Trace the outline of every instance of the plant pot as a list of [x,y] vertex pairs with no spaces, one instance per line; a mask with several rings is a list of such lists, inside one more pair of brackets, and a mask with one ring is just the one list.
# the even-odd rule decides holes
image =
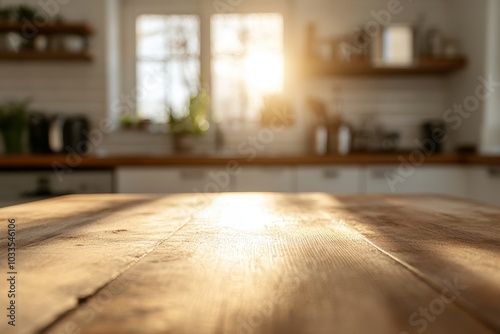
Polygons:
[[22,148],[22,139],[23,131],[21,130],[13,130],[9,129],[1,132],[3,138],[5,151],[6,154],[17,154],[22,153],[23,149]]

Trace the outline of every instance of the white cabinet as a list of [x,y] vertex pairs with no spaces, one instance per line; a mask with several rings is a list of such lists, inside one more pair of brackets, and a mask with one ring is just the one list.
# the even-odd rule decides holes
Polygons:
[[500,205],[500,167],[495,167],[475,166],[470,168],[469,181],[469,186],[470,198],[476,200],[486,202],[491,204]]
[[297,192],[325,192],[335,194],[351,194],[360,193],[363,188],[362,181],[363,173],[361,168],[356,166],[341,167],[329,166],[320,167],[314,166],[305,166],[297,168]]
[[456,166],[427,166],[406,168],[396,165],[387,165],[389,166],[366,167],[366,193],[429,193],[449,195],[463,197],[467,197],[467,180],[468,172],[466,167]]
[[149,167],[123,167],[116,170],[117,193],[207,193],[233,191],[234,173],[224,168],[196,167],[173,167],[169,168],[161,167],[157,168]]
[[296,192],[296,169],[293,167],[270,167],[264,166],[260,167],[250,166],[242,166],[236,180],[236,191],[241,192]]
[[23,171],[0,171],[0,207],[34,201],[55,196],[70,194],[105,193],[113,193],[113,170],[96,170],[86,171],[82,170],[62,171],[56,172],[52,170],[27,170]]
[[115,177],[117,193],[181,193],[204,192],[325,192],[335,194],[377,193],[416,193],[441,194],[474,199],[500,205],[500,167],[439,165],[426,165],[409,169],[405,169],[397,165],[367,166],[329,166],[241,166],[237,169],[232,170],[225,167],[125,167],[117,169]]

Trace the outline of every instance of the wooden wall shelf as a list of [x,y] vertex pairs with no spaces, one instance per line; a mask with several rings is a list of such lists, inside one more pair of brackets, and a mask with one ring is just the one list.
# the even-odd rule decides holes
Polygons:
[[444,75],[463,68],[467,65],[467,58],[463,56],[451,58],[421,58],[415,66],[407,67],[374,67],[370,62],[363,60],[354,60],[350,62],[332,61],[328,62],[319,60],[308,61],[304,67],[304,74],[308,76],[375,76],[408,75]]
[[[56,23],[50,23],[52,24],[40,25],[36,25],[37,30],[39,34],[72,34],[77,35],[88,36],[93,34],[92,28],[85,24],[78,24]],[[25,28],[25,24],[19,23],[0,23],[0,32],[22,32]]]
[[[244,157],[236,155],[223,157],[219,156],[178,156],[174,155],[166,156],[110,156],[106,157],[88,156],[83,156],[78,168],[103,169],[127,166],[167,167],[178,166],[224,166],[230,163],[235,162],[241,165],[270,166],[309,165],[315,166],[328,165],[397,165],[401,163],[400,159],[401,153],[374,154],[370,153],[361,153],[342,156],[329,155],[325,156],[295,156],[257,157],[251,161]],[[46,168],[51,170],[53,162],[63,165],[67,165],[67,155],[0,155],[0,170],[13,169]],[[451,153],[449,154],[435,154],[427,157],[424,164],[457,165],[475,165],[500,166],[500,156],[486,156],[471,154],[463,154]]]
[[18,23],[0,23],[0,38],[7,38],[7,34],[12,33],[16,33],[22,36],[26,34],[37,34],[35,36],[31,36],[24,38],[29,42],[35,42],[40,35],[46,36],[51,40],[55,38],[63,39],[67,36],[78,36],[83,39],[85,44],[81,51],[73,52],[58,49],[53,51],[49,46],[42,50],[36,51],[33,44],[29,47],[24,47],[18,52],[6,49],[0,50],[0,61],[82,61],[87,62],[92,60],[92,56],[88,52],[88,37],[93,34],[92,28],[85,24],[52,23],[44,25],[35,25],[36,30],[26,24]]
[[17,53],[11,52],[0,52],[0,61],[92,61],[92,56],[87,53],[54,52],[47,52],[25,51],[21,51]]

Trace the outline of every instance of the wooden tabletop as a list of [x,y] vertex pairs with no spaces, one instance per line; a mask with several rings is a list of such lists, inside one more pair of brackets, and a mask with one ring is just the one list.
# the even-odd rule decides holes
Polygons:
[[[0,228],[0,308],[2,312],[0,333],[228,333],[241,334],[276,333],[395,333],[500,333],[500,208],[444,197],[422,196],[388,196],[376,195],[337,197],[324,194],[243,194],[137,195],[81,195],[58,198],[0,209],[0,216],[4,221]],[[14,266],[8,269],[8,234],[16,243]],[[14,299],[15,328],[8,324],[9,306]],[[15,297],[7,297],[8,283],[15,292]],[[13,284],[5,281],[13,276]]]

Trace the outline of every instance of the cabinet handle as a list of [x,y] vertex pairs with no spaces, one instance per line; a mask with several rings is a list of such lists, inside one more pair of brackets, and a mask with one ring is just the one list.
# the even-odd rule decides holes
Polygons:
[[180,171],[180,178],[184,180],[201,180],[205,178],[205,171],[201,170],[184,170]]
[[498,167],[490,167],[488,170],[488,175],[493,178],[497,178],[500,177],[500,168]]
[[328,179],[334,179],[339,177],[340,172],[338,170],[334,169],[326,169],[324,170],[323,171],[323,178]]

